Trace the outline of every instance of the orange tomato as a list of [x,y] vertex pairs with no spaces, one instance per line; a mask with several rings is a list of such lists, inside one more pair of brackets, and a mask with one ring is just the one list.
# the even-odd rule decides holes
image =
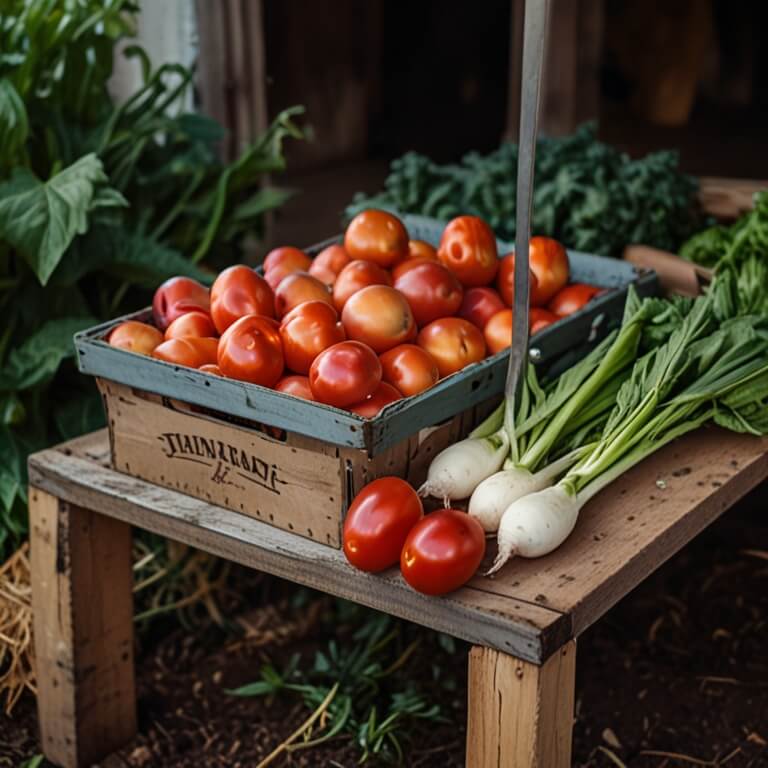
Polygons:
[[168,327],[165,332],[165,339],[178,338],[187,336],[206,337],[213,337],[217,335],[216,329],[209,315],[201,311],[191,311],[175,319]]
[[208,288],[191,278],[179,276],[168,279],[158,287],[154,294],[152,307],[154,321],[157,328],[163,331],[179,316],[193,310],[201,310],[208,313],[210,306],[210,296]]
[[[496,281],[498,291],[506,306],[512,307],[514,300],[514,253],[510,253],[503,257],[500,261],[499,269]],[[529,268],[529,294],[532,305],[535,305],[534,298],[538,298],[538,281],[534,272]]]
[[360,259],[373,262],[386,269],[408,256],[408,234],[402,222],[394,215],[385,211],[370,209],[356,215],[349,224],[345,233],[344,246],[351,259]]
[[264,277],[274,291],[284,277],[296,271],[306,271],[312,263],[310,257],[298,248],[287,246],[283,246],[274,249],[268,253],[263,262]]
[[409,258],[399,263],[392,268],[391,273],[393,281],[396,281],[413,268],[426,262],[437,263],[433,260],[422,257],[415,257],[413,258]]
[[395,280],[394,287],[404,295],[410,306],[417,324],[420,328],[438,318],[454,315],[461,305],[463,290],[460,282],[448,269],[436,261],[422,260]]
[[531,307],[529,311],[529,322],[530,334],[534,335],[559,319],[558,316],[546,309],[534,307]]
[[215,375],[222,376],[224,375],[218,365],[210,363],[200,366],[199,371],[209,373]]
[[331,293],[321,281],[305,272],[294,272],[283,279],[275,292],[275,308],[278,317],[282,317],[300,304],[309,301],[321,301],[331,305],[333,304]]
[[439,380],[439,372],[436,363],[426,350],[414,344],[401,344],[380,355],[384,380],[396,387],[403,396],[408,397],[419,393],[434,385]]
[[489,354],[495,354],[511,346],[513,321],[513,310],[509,308],[505,308],[492,316],[485,326],[483,333]]
[[412,311],[404,295],[392,287],[380,285],[373,285],[362,289],[351,296],[346,303],[342,312],[342,322],[349,338],[365,343],[375,351],[381,353],[415,337],[416,328]]
[[252,269],[244,265],[236,265],[226,269],[219,274],[211,289],[211,317],[217,330],[221,334],[233,323],[241,317],[252,314],[256,314],[274,317],[274,298],[272,290],[265,280]]
[[111,346],[140,354],[150,355],[157,346],[163,342],[163,335],[158,329],[151,325],[137,321],[125,321],[113,329],[108,337],[108,342]]
[[559,318],[565,317],[579,310],[600,293],[602,289],[598,287],[579,283],[574,283],[564,287],[553,297],[547,308]]
[[441,377],[447,376],[462,369],[469,364],[480,361],[485,357],[486,349],[482,332],[470,322],[460,318],[451,317],[435,320],[420,331],[417,340],[418,345],[427,351],[436,363]]
[[412,259],[419,258],[431,260],[437,260],[437,251],[435,247],[425,241],[417,239],[411,239],[408,244],[408,259]]
[[443,232],[438,250],[438,260],[454,273],[463,285],[469,287],[487,285],[494,279],[498,268],[498,258],[496,241],[493,231],[482,219],[474,216],[460,216],[450,221]]
[[345,331],[334,307],[325,302],[314,300],[299,304],[283,318],[280,328],[285,363],[288,368],[300,374],[307,374],[316,356],[326,348],[346,339]]
[[339,274],[333,286],[333,304],[340,313],[348,299],[355,293],[363,288],[373,285],[392,285],[392,281],[388,272],[374,263],[361,260],[355,260],[346,265]]
[[327,285],[332,286],[335,282],[342,269],[350,262],[350,258],[343,246],[339,244],[333,244],[322,250],[313,260],[308,270],[311,275]]
[[227,328],[219,341],[218,358],[218,365],[226,377],[237,379],[272,388],[281,377],[284,369],[284,361],[280,334],[277,324],[273,319],[253,314],[241,318]]
[[166,362],[192,368],[199,368],[206,364],[216,364],[217,357],[218,340],[213,338],[185,337],[166,340],[154,349],[151,356]]
[[370,347],[358,341],[344,341],[330,347],[319,354],[311,366],[309,376],[311,391],[317,401],[341,408],[360,402],[375,392],[381,382],[382,371],[379,359]]
[[385,382],[381,382],[376,390],[369,397],[362,401],[348,407],[349,410],[365,418],[374,418],[386,406],[398,400],[403,399],[401,393],[393,386]]
[[311,390],[308,377],[299,375],[289,375],[280,379],[275,386],[275,390],[307,400],[314,401],[314,397]]
[[535,306],[544,306],[567,284],[569,277],[569,263],[566,249],[557,241],[549,237],[537,236],[530,239],[529,256],[529,267],[536,277],[536,288],[531,284],[531,303]]
[[469,321],[482,330],[487,322],[495,313],[504,309],[505,305],[500,296],[493,288],[485,287],[474,287],[465,291],[462,302],[457,315]]

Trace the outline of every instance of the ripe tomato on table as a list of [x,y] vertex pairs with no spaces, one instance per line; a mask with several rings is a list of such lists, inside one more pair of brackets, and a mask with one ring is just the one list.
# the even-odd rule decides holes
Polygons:
[[380,355],[383,373],[383,379],[394,386],[403,396],[408,397],[419,393],[434,385],[439,380],[439,372],[436,363],[426,350],[414,344],[401,344]]
[[365,418],[374,418],[386,406],[398,400],[402,399],[402,395],[395,387],[388,383],[382,381],[374,392],[368,397],[362,401],[349,406],[348,410]]
[[299,249],[291,246],[283,246],[272,250],[267,255],[263,263],[263,270],[265,279],[273,290],[276,290],[282,279],[288,275],[298,271],[305,271],[310,268],[312,261],[309,256]]
[[166,340],[154,349],[152,356],[166,362],[195,369],[207,364],[216,364],[217,358],[218,340],[214,338],[185,337]]
[[553,297],[548,306],[548,309],[559,318],[565,317],[579,310],[583,307],[602,291],[600,287],[579,283],[574,283],[564,287]]
[[346,339],[346,334],[334,307],[323,301],[312,300],[299,304],[283,317],[280,327],[280,331],[286,367],[299,374],[307,374],[312,363],[319,353],[331,346]]
[[544,308],[531,307],[529,311],[529,324],[530,334],[533,335],[560,319],[557,315]]
[[357,214],[348,225],[344,239],[344,246],[351,259],[360,259],[373,262],[384,268],[388,268],[408,256],[409,240],[407,231],[401,221],[394,215],[385,211],[374,209],[370,209]]
[[282,318],[294,308],[307,301],[322,301],[332,306],[332,296],[327,286],[319,280],[305,272],[295,272],[285,277],[280,283],[275,293],[275,310],[278,317]]
[[437,249],[429,243],[423,240],[417,239],[410,239],[408,245],[408,259],[413,259],[418,258],[430,260],[437,260]]
[[111,346],[139,354],[150,355],[156,347],[160,345],[164,340],[163,334],[155,327],[138,321],[125,321],[113,329],[109,335],[108,342]]
[[[498,274],[496,280],[498,291],[506,306],[511,307],[514,302],[514,271],[515,257],[513,252],[503,257],[500,262]],[[538,287],[538,281],[535,273],[529,268],[529,294],[531,298],[531,303],[535,304],[534,299],[537,295]]]
[[477,520],[462,511],[453,509],[441,509],[425,516],[411,528],[403,546],[400,561],[402,575],[412,588],[427,595],[438,595],[450,592],[465,584],[474,575],[485,554],[485,532]]
[[566,249],[557,241],[552,238],[540,236],[530,238],[529,253],[529,265],[536,278],[536,286],[531,285],[531,304],[535,306],[544,306],[551,300],[553,296],[567,284],[569,277],[569,263]]
[[495,354],[511,346],[513,322],[513,310],[510,308],[505,308],[491,317],[487,323],[483,331],[484,337],[489,354]]
[[202,372],[208,373],[219,376],[224,376],[217,363],[208,363],[203,365],[198,369]]
[[235,265],[222,271],[214,282],[211,291],[211,317],[217,330],[221,334],[238,319],[247,315],[255,314],[274,317],[274,299],[272,290],[265,280],[252,269],[244,265]]
[[284,362],[279,327],[276,321],[267,317],[253,314],[244,316],[229,326],[220,339],[218,351],[218,364],[225,377],[237,379],[272,388],[281,377],[284,369]]
[[504,302],[497,291],[489,287],[474,287],[465,291],[462,302],[458,312],[458,316],[469,321],[482,331],[489,319],[495,314],[505,308]]
[[350,258],[343,246],[339,244],[332,244],[321,251],[313,260],[308,270],[309,274],[329,286],[333,285],[342,269],[350,262]]
[[460,307],[463,295],[463,290],[460,282],[447,268],[435,261],[423,260],[395,279],[394,287],[404,295],[410,305],[417,325],[421,327],[439,318],[454,315]]
[[438,250],[438,258],[441,263],[453,272],[464,286],[469,287],[487,285],[494,279],[498,268],[498,257],[496,241],[493,231],[483,220],[475,216],[459,216],[448,223],[443,232]]
[[355,293],[363,288],[373,285],[392,285],[392,280],[388,272],[376,264],[361,260],[355,260],[346,265],[338,275],[333,287],[333,303],[337,310],[341,312],[349,298]]
[[314,397],[317,401],[341,408],[358,403],[374,393],[381,382],[382,372],[381,363],[373,350],[362,342],[348,340],[334,345],[320,353],[313,362],[309,374],[310,387]]
[[392,287],[381,285],[374,285],[363,288],[352,295],[346,303],[342,312],[342,322],[349,338],[365,343],[376,352],[381,353],[415,337],[416,327],[411,309],[405,296]]
[[164,331],[177,317],[194,310],[199,310],[208,313],[210,308],[210,294],[207,288],[195,280],[187,277],[179,276],[168,279],[157,288],[153,297],[152,309],[154,322],[158,329]]
[[275,390],[311,401],[315,401],[310,387],[308,377],[299,375],[291,375],[281,378],[274,387]]
[[206,337],[213,337],[218,334],[212,320],[208,314],[200,310],[196,310],[184,314],[175,319],[168,327],[165,332],[165,339],[180,338],[187,336]]
[[378,572],[394,565],[400,560],[403,545],[411,529],[423,516],[422,502],[415,490],[405,481],[398,477],[391,476],[377,479],[367,485],[357,494],[346,515],[343,531],[343,548],[348,561],[357,568],[369,572]]
[[470,322],[460,318],[451,317],[435,320],[420,331],[417,338],[418,345],[427,351],[436,362],[441,378],[463,369],[468,364],[481,361],[485,356],[486,347],[482,332]]

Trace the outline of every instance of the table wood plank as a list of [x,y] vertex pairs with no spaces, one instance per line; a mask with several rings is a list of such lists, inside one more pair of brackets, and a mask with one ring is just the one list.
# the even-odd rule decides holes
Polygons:
[[96,445],[84,442],[73,452],[64,445],[62,450],[48,450],[29,457],[30,485],[75,504],[243,564],[351,600],[477,644],[483,645],[540,664],[572,636],[568,617],[548,607],[467,587],[443,598],[430,598],[409,589],[396,569],[381,575],[369,575],[351,567],[341,552],[207,502],[130,477],[86,457],[103,455]]
[[[576,637],[744,495],[768,476],[768,440],[729,432],[716,428],[700,429],[665,447],[606,488],[583,509],[574,532],[561,548],[548,556],[532,560],[511,560],[495,578],[476,576],[469,585],[494,593],[539,604],[571,615]],[[488,561],[496,553],[493,544],[489,548]]]

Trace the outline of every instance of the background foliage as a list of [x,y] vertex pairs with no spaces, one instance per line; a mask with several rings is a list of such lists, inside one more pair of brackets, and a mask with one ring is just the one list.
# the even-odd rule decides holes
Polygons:
[[100,425],[102,409],[93,385],[74,371],[72,334],[94,323],[145,304],[154,286],[171,275],[184,274],[205,281],[209,267],[237,261],[246,236],[260,236],[264,212],[282,205],[291,192],[262,185],[263,175],[284,169],[283,139],[303,136],[294,119],[301,109],[286,110],[233,164],[224,165],[216,152],[224,131],[213,119],[181,110],[184,96],[192,86],[193,71],[174,63],[154,69],[144,50],[129,44],[123,55],[140,60],[144,84],[127,102],[117,105],[107,90],[117,43],[134,35],[136,4],[127,0],[0,0],[0,311],[4,320],[0,328],[0,563],[26,532],[25,464],[28,453]]

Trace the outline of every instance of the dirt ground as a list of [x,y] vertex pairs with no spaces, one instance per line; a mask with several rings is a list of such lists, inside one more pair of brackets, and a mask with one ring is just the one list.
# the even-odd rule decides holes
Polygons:
[[[768,484],[751,495],[663,567],[583,635],[579,640],[576,716],[574,732],[574,766],[583,767],[672,768],[676,766],[726,766],[730,768],[768,767]],[[133,768],[205,768],[216,766],[255,766],[308,717],[309,713],[298,698],[283,694],[273,699],[232,697],[225,691],[254,680],[261,664],[326,643],[329,629],[304,610],[293,612],[275,596],[285,594],[286,586],[262,577],[259,595],[277,601],[246,616],[250,637],[235,639],[212,630],[190,632],[178,628],[139,650],[140,735],[108,764]],[[425,723],[412,733],[406,752],[407,766],[451,768],[463,765],[467,648],[460,645],[453,665],[458,678],[455,692],[438,694],[447,723]],[[26,697],[11,718],[0,717],[0,767],[18,767],[38,752],[33,699]],[[360,756],[350,737],[339,737],[316,749],[299,750],[275,759],[273,766],[356,766]],[[409,668],[429,670],[429,658]]]

